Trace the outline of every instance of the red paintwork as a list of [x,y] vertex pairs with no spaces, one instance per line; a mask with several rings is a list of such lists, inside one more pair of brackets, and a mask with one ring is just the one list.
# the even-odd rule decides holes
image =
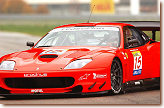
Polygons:
[[[83,85],[83,92],[95,92],[109,90],[111,89],[110,74],[110,69],[112,61],[115,57],[119,58],[122,64],[123,72],[123,83],[134,80],[138,80],[148,78],[153,78],[160,77],[160,42],[153,43],[151,44],[147,43],[146,45],[140,47],[128,49],[124,49],[123,27],[128,25],[132,27],[132,25],[121,23],[84,23],[80,24],[73,24],[61,26],[56,28],[68,27],[81,26],[115,26],[120,28],[120,32],[121,40],[119,48],[115,48],[106,46],[80,47],[61,47],[39,48],[32,48],[26,51],[18,52],[4,56],[0,60],[0,64],[4,60],[12,60],[16,61],[15,71],[0,71],[0,87],[10,91],[11,93],[22,94],[27,93],[31,93],[31,89],[16,89],[7,87],[4,82],[4,78],[23,78],[26,73],[30,74],[35,73],[47,73],[47,77],[72,77],[75,79],[75,83],[71,87],[63,88],[46,89],[42,88],[43,93],[60,93],[69,92],[71,88],[72,88],[78,85]],[[133,70],[134,60],[132,55],[131,50],[137,50],[141,52],[143,60],[142,74],[140,75],[133,76]],[[47,60],[39,58],[39,54],[43,52],[43,49],[69,49],[68,51],[61,55],[57,58],[53,60],[48,58]],[[71,69],[67,70],[63,69],[68,63],[78,58],[91,58],[94,60],[88,64],[81,69]],[[107,74],[107,78],[101,78],[93,79],[93,73],[100,74]],[[80,77],[86,74],[90,74],[90,76],[86,79],[79,81]],[[95,86],[90,90],[87,89],[95,83],[97,82]],[[100,90],[99,88],[106,80],[106,84]],[[127,59],[125,54],[127,52],[128,57]],[[35,69],[39,67],[39,71]]]

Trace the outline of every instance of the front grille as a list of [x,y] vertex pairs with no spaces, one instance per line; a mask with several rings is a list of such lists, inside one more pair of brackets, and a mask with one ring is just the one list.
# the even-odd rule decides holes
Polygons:
[[75,78],[69,77],[49,77],[45,78],[7,78],[5,79],[5,83],[8,87],[13,88],[24,88],[28,89],[35,88],[63,88],[68,87],[73,85],[75,80],[73,79]]

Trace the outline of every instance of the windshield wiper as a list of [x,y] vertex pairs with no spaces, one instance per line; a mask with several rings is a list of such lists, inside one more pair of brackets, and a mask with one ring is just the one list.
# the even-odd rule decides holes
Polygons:
[[39,46],[36,48],[43,47],[54,47],[52,46]]

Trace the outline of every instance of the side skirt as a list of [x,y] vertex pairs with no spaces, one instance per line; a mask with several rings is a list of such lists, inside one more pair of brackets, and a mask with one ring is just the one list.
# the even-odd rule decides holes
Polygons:
[[160,87],[160,77],[156,78],[150,78],[141,80],[129,81],[123,84],[123,91],[126,91],[128,89],[138,87]]

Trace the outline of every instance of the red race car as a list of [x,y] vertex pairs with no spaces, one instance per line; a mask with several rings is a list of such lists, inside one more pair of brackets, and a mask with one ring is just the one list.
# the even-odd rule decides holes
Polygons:
[[[155,31],[159,31],[160,27],[151,27],[148,23],[147,26],[139,26],[136,24],[140,23],[141,25],[145,23],[138,22],[134,24],[138,27],[125,23],[87,23],[71,24],[57,27],[46,34],[38,43],[28,42],[27,46],[33,47],[29,50],[23,51],[10,54],[4,56],[0,58],[0,95],[6,96],[15,95],[35,95],[58,94],[74,94],[105,93],[111,91],[115,94],[119,93],[126,90],[126,88],[136,86],[159,85],[160,79],[160,42],[153,40],[155,35]],[[151,39],[144,33],[140,30],[153,30],[153,39]]]

